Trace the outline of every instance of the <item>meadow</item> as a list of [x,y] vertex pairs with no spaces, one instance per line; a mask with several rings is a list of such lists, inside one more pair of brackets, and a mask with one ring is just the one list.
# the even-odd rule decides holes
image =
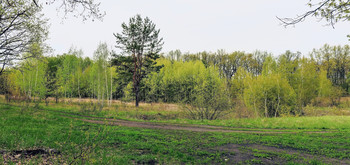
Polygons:
[[49,103],[47,107],[44,103],[29,103],[17,102],[7,103],[1,99],[0,110],[0,163],[5,164],[108,164],[350,164],[350,131],[349,127],[350,117],[345,115],[349,110],[348,108],[316,107],[309,107],[307,111],[318,112],[317,114],[328,113],[324,116],[305,116],[301,117],[289,116],[274,118],[238,118],[211,120],[187,120],[186,115],[179,105],[160,103],[147,104],[143,102],[138,109],[126,102],[115,101],[110,107],[98,108],[88,101],[65,103]]
[[[8,0],[0,6],[0,114],[0,164],[258,164],[350,164],[350,99],[344,96],[350,96],[350,45],[333,46],[326,44],[319,48],[315,48],[307,54],[289,50],[275,55],[267,51],[256,50],[251,52],[240,51],[226,52],[223,48],[213,52],[211,47],[205,46],[208,51],[194,52],[183,52],[179,49],[167,52],[162,51],[165,42],[156,25],[150,18],[137,14],[121,24],[120,32],[113,31],[114,45],[109,45],[105,42],[100,42],[93,53],[84,54],[84,50],[74,46],[61,54],[56,54],[54,49],[46,42],[49,37],[49,19],[44,17],[44,6],[55,4],[56,0],[44,2],[37,0]],[[310,16],[323,18],[332,26],[340,20],[349,21],[349,1],[326,0],[314,5],[309,2],[308,6],[317,8],[295,18],[278,18],[285,26],[297,24]],[[100,3],[96,3],[92,0],[64,0],[56,12],[63,11],[64,18],[70,14],[88,20],[102,20],[106,12],[100,9]],[[273,51],[291,47],[277,44]],[[89,39],[81,38],[84,42],[96,40],[90,34]],[[187,40],[189,35],[176,35]],[[199,37],[202,41],[211,39],[207,37]],[[229,42],[240,38],[231,37]],[[260,28],[249,28],[255,31]],[[119,19],[123,15],[116,15]],[[230,19],[223,19],[226,23]]]

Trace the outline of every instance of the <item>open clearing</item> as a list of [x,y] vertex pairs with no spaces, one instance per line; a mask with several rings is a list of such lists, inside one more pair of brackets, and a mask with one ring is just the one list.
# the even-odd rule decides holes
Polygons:
[[[103,111],[95,114],[81,112],[75,107],[57,107],[40,105],[36,107],[31,106],[27,107],[5,104],[0,104],[0,163],[5,164],[19,163],[26,164],[80,164],[84,163],[93,164],[228,164],[350,164],[350,131],[344,125],[341,129],[325,128],[322,124],[318,128],[313,125],[309,127],[296,118],[286,118],[290,121],[301,122],[299,126],[292,126],[285,129],[282,123],[280,129],[272,124],[259,127],[238,127],[251,124],[252,120],[240,120],[241,124],[235,127],[227,121],[217,121],[218,123],[197,122],[183,121],[145,121],[140,120],[111,118],[111,114],[107,114]],[[319,117],[320,122],[329,121],[328,117]],[[263,120],[267,123],[272,123],[277,119]],[[150,110],[144,110],[146,114],[150,115]],[[259,122],[260,118],[253,121]],[[302,120],[308,121],[308,117]]]

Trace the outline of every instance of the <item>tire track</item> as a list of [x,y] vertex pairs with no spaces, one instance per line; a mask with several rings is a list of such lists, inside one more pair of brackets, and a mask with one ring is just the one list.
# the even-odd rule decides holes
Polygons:
[[242,133],[265,134],[288,134],[307,133],[311,134],[312,133],[335,133],[332,131],[301,131],[286,129],[286,131],[281,131],[281,129],[265,129],[261,130],[257,129],[257,130],[241,128],[223,127],[219,126],[201,125],[178,124],[162,123],[149,122],[131,121],[118,119],[114,119],[97,117],[88,116],[69,113],[63,112],[58,113],[73,115],[78,116],[83,118],[74,117],[65,115],[59,115],[66,118],[97,124],[109,125],[120,126],[151,129],[174,130],[180,130],[198,132],[211,132],[234,133]]

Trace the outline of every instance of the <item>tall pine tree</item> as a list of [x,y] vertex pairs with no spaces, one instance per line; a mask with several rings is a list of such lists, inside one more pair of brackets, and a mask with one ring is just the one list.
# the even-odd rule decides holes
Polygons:
[[153,71],[159,71],[162,66],[156,66],[155,60],[159,57],[158,53],[161,51],[163,44],[163,38],[159,38],[159,34],[160,30],[156,29],[156,25],[147,17],[143,19],[139,14],[134,17],[130,18],[129,23],[123,23],[122,26],[123,32],[115,34],[117,46],[116,47],[121,49],[122,53],[119,55],[114,55],[113,65],[116,65],[120,73],[125,76],[125,78],[132,76],[133,86],[133,90],[135,94],[136,107],[138,107],[140,99],[139,92],[140,94],[141,80],[148,74]]

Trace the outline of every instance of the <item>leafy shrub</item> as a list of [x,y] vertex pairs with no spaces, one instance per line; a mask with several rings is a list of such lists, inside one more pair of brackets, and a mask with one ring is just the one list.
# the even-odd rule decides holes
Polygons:
[[255,110],[256,114],[260,116],[264,115],[266,117],[275,117],[279,116],[283,114],[296,113],[294,108],[296,95],[293,89],[289,84],[287,80],[278,74],[270,74],[268,75],[262,75],[255,78],[250,78],[246,79],[246,84],[247,86],[244,91],[244,101],[246,105]]
[[201,120],[205,119],[210,120],[214,120],[224,115],[226,111],[230,110],[232,105],[224,80],[219,78],[218,71],[214,68],[210,67],[205,70],[198,76],[196,80],[196,84],[194,87],[193,93],[185,105],[184,108],[190,118],[193,119]]

